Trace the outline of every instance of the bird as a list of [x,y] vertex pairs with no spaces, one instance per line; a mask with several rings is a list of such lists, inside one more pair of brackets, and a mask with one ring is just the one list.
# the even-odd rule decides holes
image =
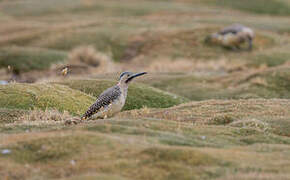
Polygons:
[[121,111],[126,101],[127,93],[129,84],[135,78],[142,75],[147,74],[147,72],[135,73],[129,72],[125,72],[121,73],[118,83],[114,86],[107,89],[102,93],[99,96],[95,102],[95,103],[90,106],[86,112],[82,115],[81,119],[84,120],[94,117],[101,118],[105,119],[112,116]]
[[223,29],[217,33],[211,34],[211,35],[207,37],[205,41],[214,44],[218,44],[228,48],[230,48],[233,50],[237,50],[241,49],[240,45],[246,42],[248,43],[248,47],[247,50],[252,50],[253,42],[253,40],[255,36],[254,31],[250,28],[240,24],[234,24]]

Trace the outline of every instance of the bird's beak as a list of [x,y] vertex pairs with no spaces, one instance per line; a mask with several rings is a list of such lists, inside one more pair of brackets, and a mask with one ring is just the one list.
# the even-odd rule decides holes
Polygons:
[[137,77],[148,73],[146,72],[140,72],[142,73],[137,73],[130,76],[125,82],[127,83],[131,81],[133,79]]

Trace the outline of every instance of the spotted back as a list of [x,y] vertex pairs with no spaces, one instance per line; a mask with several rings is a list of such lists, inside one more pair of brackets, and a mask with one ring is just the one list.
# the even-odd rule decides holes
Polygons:
[[103,108],[104,108],[109,105],[114,101],[119,98],[121,94],[121,90],[119,86],[117,85],[106,90],[101,94],[99,96],[94,104],[90,106],[88,110],[86,112],[82,117],[82,119],[86,119],[90,117],[101,110]]

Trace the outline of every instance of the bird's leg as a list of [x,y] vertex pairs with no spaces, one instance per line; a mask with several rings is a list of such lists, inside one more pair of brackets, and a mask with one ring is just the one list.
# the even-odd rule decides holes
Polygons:
[[253,43],[251,38],[248,39],[249,46],[248,47],[248,51],[251,51],[252,49]]

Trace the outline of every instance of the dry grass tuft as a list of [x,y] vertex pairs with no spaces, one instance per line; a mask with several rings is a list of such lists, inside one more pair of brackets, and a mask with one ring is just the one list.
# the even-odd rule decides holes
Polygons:
[[20,117],[19,118],[18,122],[21,124],[39,124],[48,123],[63,122],[68,120],[72,120],[74,118],[68,113],[70,112],[65,111],[62,113],[57,110],[51,109],[47,109],[43,111],[41,110],[33,110],[29,113],[25,114]]
[[82,65],[89,66],[95,68],[97,68],[97,71],[104,72],[113,72],[115,69],[114,65],[110,57],[103,53],[98,51],[96,51],[94,47],[90,45],[85,45],[87,46],[80,46],[75,48],[70,52],[68,57],[68,61],[70,65]]
[[84,64],[96,67],[100,65],[101,61],[106,61],[106,56],[100,53],[98,55],[97,53],[93,46],[80,46],[75,48],[74,48],[69,55],[69,60],[70,64]]
[[269,123],[261,121],[262,120],[258,120],[254,118],[253,119],[239,120],[238,120],[234,122],[230,123],[230,126],[237,127],[245,128],[246,127],[253,128],[257,130],[263,131],[264,132],[268,132],[266,131],[270,130],[271,126]]

